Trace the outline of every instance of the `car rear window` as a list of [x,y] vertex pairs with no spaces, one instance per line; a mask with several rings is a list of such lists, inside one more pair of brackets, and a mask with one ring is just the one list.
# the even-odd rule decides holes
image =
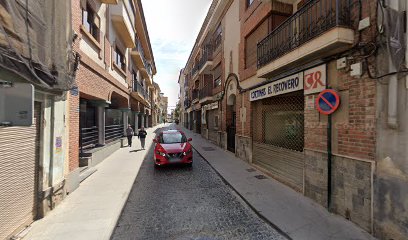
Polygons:
[[183,134],[179,133],[164,133],[160,136],[160,140],[159,142],[163,144],[181,143],[183,143],[187,142],[187,138]]

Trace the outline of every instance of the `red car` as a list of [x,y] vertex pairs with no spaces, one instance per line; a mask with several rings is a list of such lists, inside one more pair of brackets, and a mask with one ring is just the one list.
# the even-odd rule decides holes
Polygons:
[[187,138],[183,132],[178,130],[168,130],[160,133],[153,141],[155,142],[154,155],[154,161],[156,167],[164,165],[175,164],[181,163],[182,164],[186,164],[192,167],[193,159],[192,145],[190,144],[191,138],[187,139]]

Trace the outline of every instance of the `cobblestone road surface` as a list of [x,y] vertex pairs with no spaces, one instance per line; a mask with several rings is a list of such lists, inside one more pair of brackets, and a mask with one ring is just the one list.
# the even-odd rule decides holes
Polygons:
[[152,159],[153,150],[151,149],[143,163],[113,235],[111,239],[150,239],[154,240],[169,239],[179,240],[190,239],[204,240],[223,239],[285,239],[274,229],[257,216],[235,192],[226,184],[222,180],[207,163],[194,150],[194,161],[193,168],[183,167],[168,167],[155,170]]

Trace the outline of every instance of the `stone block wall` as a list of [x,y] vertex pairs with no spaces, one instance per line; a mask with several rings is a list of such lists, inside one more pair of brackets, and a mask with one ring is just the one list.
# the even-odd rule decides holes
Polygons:
[[[371,162],[339,156],[332,156],[332,176],[331,211],[342,216],[347,219],[355,223],[365,230],[371,233],[372,213],[372,164]],[[323,206],[327,208],[328,184],[327,176],[328,171],[327,160],[327,153],[305,150],[305,180],[304,195],[314,200]]]
[[252,161],[252,138],[250,137],[236,135],[236,156],[245,161],[250,162]]

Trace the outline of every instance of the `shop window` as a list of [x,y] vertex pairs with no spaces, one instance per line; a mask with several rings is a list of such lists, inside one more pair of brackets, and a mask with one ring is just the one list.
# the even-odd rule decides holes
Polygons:
[[117,47],[115,49],[115,58],[114,56],[115,63],[118,67],[124,71],[126,70],[126,60],[124,55],[122,51]]
[[92,36],[96,41],[100,42],[100,36],[99,38],[100,32],[100,19],[99,17],[93,9],[87,4],[85,9],[82,9],[82,24],[85,29],[88,33],[92,35]]

